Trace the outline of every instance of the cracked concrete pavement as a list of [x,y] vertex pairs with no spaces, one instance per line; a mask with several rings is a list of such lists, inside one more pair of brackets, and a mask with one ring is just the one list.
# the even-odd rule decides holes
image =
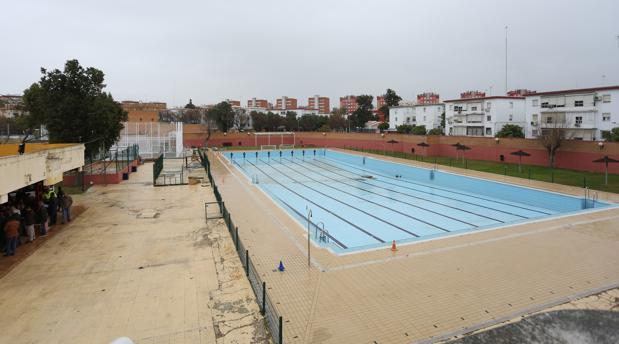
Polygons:
[[5,321],[0,322],[1,342],[14,343],[107,343],[118,337],[127,336],[139,343],[271,343],[254,296],[235,251],[230,237],[222,221],[212,220],[204,223],[204,202],[214,200],[211,188],[200,185],[157,187],[150,186],[152,165],[146,164],[126,182],[118,185],[96,186],[84,194],[74,197],[76,203],[88,209],[64,230],[52,238],[0,280],[0,305]]

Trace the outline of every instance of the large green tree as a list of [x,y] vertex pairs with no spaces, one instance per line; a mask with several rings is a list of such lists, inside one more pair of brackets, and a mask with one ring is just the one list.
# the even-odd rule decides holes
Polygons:
[[127,114],[113,98],[111,94],[104,92],[104,73],[100,70],[93,67],[83,68],[77,60],[68,60],[65,64],[63,71],[56,69],[49,71],[41,67],[42,78],[24,91],[24,102],[30,113],[29,125],[33,127],[43,124],[48,129],[50,143],[57,143],[62,142],[73,143],[81,142],[85,143],[87,154],[97,149],[109,149],[118,139],[123,126],[123,122],[127,120]]
[[215,122],[217,126],[221,131],[226,132],[233,127],[235,119],[235,113],[233,110],[231,105],[226,100],[215,105],[207,110],[207,117],[211,120]]
[[383,113],[385,117],[385,122],[389,122],[389,107],[398,106],[400,101],[403,99],[393,90],[389,88],[388,87],[385,94],[384,95],[385,105],[381,106],[378,110]]
[[344,129],[347,127],[347,121],[345,117],[342,114],[338,113],[332,113],[328,118],[327,123],[331,129],[339,130]]
[[353,126],[359,128],[363,128],[368,121],[374,119],[372,112],[373,108],[372,100],[373,102],[373,96],[369,95],[360,95],[356,97],[356,101],[358,106],[356,110],[350,115],[350,120]]
[[524,138],[525,136],[523,128],[520,126],[512,124],[505,124],[501,129],[500,131],[496,133],[496,137],[503,138]]
[[297,119],[297,113],[293,111],[288,111],[286,112],[285,121],[284,119],[285,124],[284,124],[287,131],[290,131],[297,130],[299,125]]

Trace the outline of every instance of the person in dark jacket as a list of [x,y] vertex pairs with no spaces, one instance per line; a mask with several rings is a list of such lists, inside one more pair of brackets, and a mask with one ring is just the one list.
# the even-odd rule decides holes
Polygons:
[[20,224],[19,215],[13,214],[6,222],[3,229],[5,233],[6,237],[6,245],[5,252],[4,256],[11,256],[15,254],[18,239]]
[[40,231],[40,236],[43,236],[41,237],[47,236],[48,214],[47,210],[43,202],[44,201],[39,201],[38,208],[38,220]]
[[35,231],[34,227],[35,223],[35,215],[34,211],[29,207],[31,206],[27,206],[25,210],[24,217],[25,226],[26,234],[28,238],[28,242],[33,242],[35,239]]
[[73,201],[71,196],[67,194],[59,187],[59,205],[61,206],[62,210],[62,224],[66,223],[71,221],[70,210]]

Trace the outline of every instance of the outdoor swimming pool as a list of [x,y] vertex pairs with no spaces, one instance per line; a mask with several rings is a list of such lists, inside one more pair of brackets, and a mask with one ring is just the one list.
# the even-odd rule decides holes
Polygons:
[[306,149],[235,152],[226,152],[222,155],[307,229],[307,211],[312,211],[310,233],[316,244],[329,248],[338,253],[343,253],[390,245],[393,239],[399,243],[424,240],[492,228],[570,213],[611,206],[606,203],[572,196],[474,178],[437,170],[420,168],[337,151],[310,148]]

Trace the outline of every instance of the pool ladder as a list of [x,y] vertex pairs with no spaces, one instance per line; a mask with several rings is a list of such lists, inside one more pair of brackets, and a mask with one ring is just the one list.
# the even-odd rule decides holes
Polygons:
[[593,191],[591,190],[587,187],[585,187],[585,193],[584,204],[583,208],[586,209],[595,207],[595,204],[598,199],[598,195],[597,191]]
[[316,226],[315,238],[317,238],[319,242],[328,243],[329,243],[329,232],[324,227],[324,223],[322,222],[317,223],[322,225],[322,228],[321,228],[316,225],[315,228]]

